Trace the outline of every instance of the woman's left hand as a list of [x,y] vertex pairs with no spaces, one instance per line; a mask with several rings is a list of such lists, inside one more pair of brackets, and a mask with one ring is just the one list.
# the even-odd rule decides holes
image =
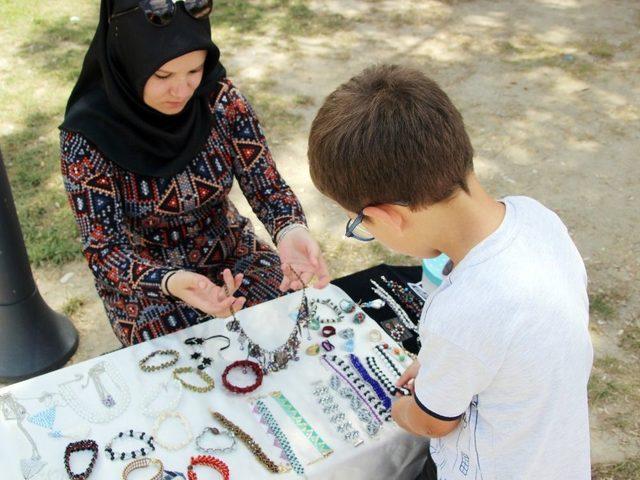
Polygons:
[[302,281],[306,285],[315,276],[314,288],[324,288],[330,281],[327,265],[322,255],[319,245],[305,228],[295,228],[284,235],[277,246],[284,276],[280,288],[283,292],[290,289],[298,290],[303,287]]

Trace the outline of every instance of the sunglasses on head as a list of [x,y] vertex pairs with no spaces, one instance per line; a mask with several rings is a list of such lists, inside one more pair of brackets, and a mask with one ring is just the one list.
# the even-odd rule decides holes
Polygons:
[[110,17],[109,22],[115,18],[125,15],[136,10],[141,10],[144,14],[146,19],[152,24],[159,27],[168,25],[172,20],[175,14],[177,1],[182,1],[186,11],[189,15],[195,19],[202,19],[207,17],[211,14],[213,6],[213,0],[141,0],[138,5],[130,9],[115,14]]

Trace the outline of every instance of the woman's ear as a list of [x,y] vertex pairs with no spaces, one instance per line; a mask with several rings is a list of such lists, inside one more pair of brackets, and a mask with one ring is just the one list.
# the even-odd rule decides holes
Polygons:
[[366,207],[363,211],[364,215],[371,218],[375,221],[383,224],[399,233],[402,233],[406,224],[404,217],[399,209],[404,208],[397,205],[385,204]]

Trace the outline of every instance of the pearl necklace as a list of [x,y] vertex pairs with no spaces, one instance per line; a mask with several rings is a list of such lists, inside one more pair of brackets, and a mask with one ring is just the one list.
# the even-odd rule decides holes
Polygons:
[[[104,362],[99,362],[88,371],[86,380],[86,384],[82,386],[83,390],[87,386],[89,381],[93,380],[97,392],[101,400],[103,408],[94,408],[82,402],[75,391],[71,388],[71,384],[80,381],[84,379],[84,375],[78,374],[75,379],[59,384],[58,388],[60,393],[72,410],[82,418],[92,423],[107,423],[120,416],[128,408],[131,398],[130,392],[125,382],[120,375],[117,369]],[[99,378],[100,374],[105,374],[115,386],[119,393],[115,399],[104,387]]]

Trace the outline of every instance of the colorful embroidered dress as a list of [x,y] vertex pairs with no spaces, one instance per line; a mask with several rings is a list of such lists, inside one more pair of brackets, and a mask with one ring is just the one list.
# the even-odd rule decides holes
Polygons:
[[303,211],[295,195],[279,174],[270,153],[262,130],[251,106],[229,80],[225,79],[210,100],[215,120],[204,148],[183,171],[170,178],[149,177],[126,171],[108,160],[80,134],[65,131],[61,132],[61,166],[65,186],[81,235],[84,254],[95,277],[96,286],[114,331],[124,345],[134,344],[190,326],[208,318],[184,303],[162,294],[160,281],[169,270],[182,268],[203,274],[219,283],[222,269],[229,267],[233,273],[245,273],[245,278],[238,294],[247,297],[247,307],[277,297],[282,276],[278,254],[256,237],[251,222],[239,214],[228,197],[235,176],[252,208],[274,239],[282,228],[294,223],[306,223]]

